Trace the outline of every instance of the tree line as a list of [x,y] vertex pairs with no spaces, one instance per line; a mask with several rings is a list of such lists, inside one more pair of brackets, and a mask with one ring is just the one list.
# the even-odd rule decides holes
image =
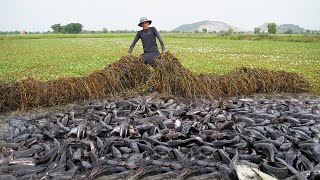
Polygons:
[[106,28],[102,28],[102,30],[95,31],[93,30],[83,30],[83,25],[79,23],[71,23],[64,26],[61,26],[61,24],[55,24],[51,26],[51,28],[55,34],[74,34],[83,33],[87,34],[104,33],[134,33],[137,31],[131,30],[114,30],[108,31],[108,29]]
[[[274,23],[269,23],[267,26],[268,30],[268,34],[276,34],[277,32],[277,25]],[[319,34],[320,32],[320,31],[314,30],[307,30],[303,33],[301,34]],[[254,34],[261,34],[262,32],[261,33],[261,29],[260,27],[256,27],[255,29],[254,27]],[[286,34],[294,34],[294,33],[293,29],[290,28],[288,29],[282,33]]]
[[83,25],[79,23],[70,23],[64,26],[61,26],[61,24],[55,24],[51,26],[51,28],[53,31],[53,33],[58,34],[77,34],[81,32],[83,27]]
[[[276,34],[277,30],[277,25],[274,23],[270,23],[267,25],[268,31],[268,33],[271,34]],[[259,34],[261,33],[261,29],[260,27],[256,27],[255,29],[254,27],[254,34]],[[290,29],[291,30],[291,34],[294,32]]]
[[[30,34],[52,34],[50,33],[59,34],[77,34],[81,33],[86,34],[93,34],[114,33],[134,33],[138,31],[132,30],[110,30],[110,31],[106,28],[102,28],[102,30],[83,30],[83,25],[79,23],[70,23],[66,25],[57,24],[53,24],[50,28],[54,31],[39,32],[41,31],[29,32],[26,33]],[[202,29],[202,31],[196,30],[195,29],[194,33],[212,33],[215,34],[228,35],[236,33],[231,27],[230,29],[226,31],[215,32],[210,32],[206,29]],[[270,23],[267,25],[268,29],[268,34],[276,34],[277,32],[277,25],[274,23]],[[22,34],[21,31],[0,31],[0,34]],[[307,30],[302,34],[320,34],[320,31],[312,30]],[[261,32],[261,28],[257,27],[255,27],[253,33],[256,34],[260,34],[265,32]],[[289,29],[283,33],[287,34],[292,34],[294,33],[292,29]],[[172,31],[160,30],[160,33],[167,33]],[[247,32],[236,32],[239,34],[244,34]],[[175,33],[179,33],[181,32],[177,32]]]
[[[227,30],[222,30],[218,32],[216,31],[209,31],[205,28],[204,27],[201,31],[197,29],[192,32],[193,33],[213,34],[223,35],[240,34],[249,34],[253,32],[247,31],[235,31],[231,28],[230,28]],[[254,28],[253,34],[275,34],[278,32],[278,26],[274,23],[269,23],[267,26],[268,29],[267,32],[261,32],[261,28],[259,27]],[[284,33],[285,34],[294,34],[294,33],[298,34],[302,34],[319,35],[320,33],[320,31],[314,30],[307,30],[304,32],[302,32],[298,33],[293,30],[289,28],[285,32],[281,31],[280,34]],[[173,32],[176,33],[180,33],[177,31]]]

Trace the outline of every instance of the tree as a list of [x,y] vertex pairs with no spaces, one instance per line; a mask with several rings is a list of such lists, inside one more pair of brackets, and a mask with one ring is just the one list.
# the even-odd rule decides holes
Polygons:
[[51,26],[51,29],[53,29],[53,33],[64,33],[64,27],[59,24],[55,24]]
[[261,28],[257,27],[258,28],[254,28],[254,34],[260,34],[261,30]]
[[231,28],[229,28],[227,32],[227,35],[229,35],[233,34],[234,30]]
[[78,23],[70,23],[65,26],[64,27],[64,32],[70,34],[76,34],[81,32],[83,27],[82,24]]
[[204,28],[203,30],[202,28],[202,33],[207,33],[208,32],[206,28]]
[[199,33],[201,32],[197,29],[193,31],[195,32],[193,33]]
[[277,25],[274,23],[270,23],[267,25],[268,29],[268,33],[271,34],[276,34],[277,30]]
[[107,28],[102,28],[102,33],[108,33],[108,32]]
[[291,29],[286,30],[284,33],[287,34],[293,34],[293,30]]

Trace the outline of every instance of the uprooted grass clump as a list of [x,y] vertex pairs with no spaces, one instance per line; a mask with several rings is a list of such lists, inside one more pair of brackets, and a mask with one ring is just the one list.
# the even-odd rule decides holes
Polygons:
[[51,106],[81,101],[85,100],[100,99],[104,98],[108,95],[126,91],[130,89],[141,92],[146,92],[155,91],[162,93],[189,98],[205,97],[218,98],[228,96],[247,95],[255,93],[268,93],[283,92],[298,93],[308,91],[310,84],[303,78],[296,73],[292,73],[283,71],[271,71],[263,69],[239,68],[225,75],[205,74],[198,75],[183,67],[179,60],[171,53],[162,53],[156,60],[155,68],[152,72],[149,67],[144,64],[142,59],[132,56],[125,56],[101,70],[93,72],[87,76],[81,77],[60,78],[55,80],[44,82],[29,78],[18,82],[12,83],[0,84],[0,112],[4,112],[19,109],[25,110],[36,107]]
[[296,73],[281,71],[270,71],[265,69],[249,68],[244,67],[233,71],[225,75],[205,74],[196,74],[183,67],[178,59],[172,53],[164,53],[156,59],[156,66],[154,80],[154,87],[156,91],[185,97],[192,97],[206,96],[215,98],[227,96],[247,95],[255,93],[269,93],[282,92],[299,93],[308,91],[310,84],[302,77]]
[[146,81],[149,75],[150,71],[147,65],[146,66],[140,58],[132,56],[125,56],[101,70],[93,72],[87,76],[81,77],[60,78],[55,80],[44,82],[29,78],[28,78],[17,83],[0,85],[0,95],[1,99],[0,106],[0,111],[14,110],[20,108],[25,110],[28,109],[41,106],[49,106],[58,105],[80,101],[94,99],[100,99],[106,97],[106,95],[123,91],[126,89],[134,88]]

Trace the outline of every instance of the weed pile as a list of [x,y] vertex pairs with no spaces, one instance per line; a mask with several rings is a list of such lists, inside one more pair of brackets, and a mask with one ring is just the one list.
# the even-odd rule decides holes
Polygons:
[[255,93],[276,93],[280,92],[295,93],[299,93],[308,91],[310,87],[309,82],[296,73],[281,71],[272,71],[264,69],[242,67],[224,75],[208,74],[202,74],[198,75],[183,67],[179,60],[171,53],[163,53],[156,60],[155,74],[153,83],[155,90],[161,93],[165,93],[178,96],[193,98],[204,96],[216,98],[230,96],[249,95]]
[[101,99],[105,97],[109,94],[123,91],[127,89],[131,89],[146,81],[150,73],[150,69],[143,62],[140,58],[132,56],[125,56],[101,70],[95,71],[87,76],[81,77],[60,78],[58,79],[44,82],[36,80],[32,78],[28,78],[16,83],[0,84],[0,111],[3,112],[18,109],[26,110],[31,108],[40,107],[45,107],[70,103],[86,100]]
[[155,61],[154,70],[144,64],[142,59],[132,56],[125,56],[101,70],[93,72],[87,76],[81,77],[60,78],[55,80],[43,82],[30,78],[28,78],[19,82],[0,84],[0,112],[4,112],[19,109],[25,110],[36,107],[51,106],[59,105],[87,100],[98,99],[104,98],[108,95],[115,93],[123,92],[129,89],[139,91],[145,87],[150,91],[154,91],[181,97],[190,98],[206,97],[219,98],[229,96],[249,95],[256,93],[278,93],[282,92],[291,93],[296,93],[307,92],[310,88],[309,82],[296,73],[281,71],[272,71],[264,69],[242,67],[224,75],[208,74],[198,74],[194,73],[182,66],[179,60],[172,53],[166,52],[157,57]]

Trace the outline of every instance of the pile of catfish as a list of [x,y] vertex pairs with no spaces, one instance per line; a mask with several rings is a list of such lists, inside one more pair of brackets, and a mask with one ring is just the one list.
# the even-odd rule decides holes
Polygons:
[[87,103],[81,106],[66,107],[64,111],[57,111],[7,118],[8,130],[0,143],[0,179],[97,179],[101,178],[110,179],[231,179],[320,179],[320,97],[301,96],[267,96],[259,95],[218,100],[201,99],[191,102],[151,94],[147,96],[138,96],[126,99]]

